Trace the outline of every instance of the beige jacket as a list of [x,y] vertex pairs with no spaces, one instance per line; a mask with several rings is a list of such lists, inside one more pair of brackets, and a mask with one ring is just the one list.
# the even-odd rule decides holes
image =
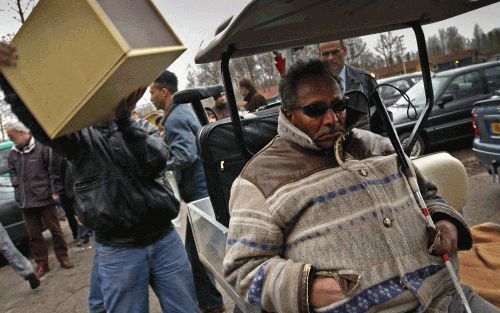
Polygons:
[[[281,114],[278,123],[278,136],[249,162],[232,186],[230,203],[231,217],[223,270],[225,277],[248,302],[258,305],[265,311],[293,313],[310,311],[309,299],[311,279],[316,276],[332,276],[341,284],[345,298],[317,312],[405,312],[416,309],[431,312],[446,312],[453,292],[453,286],[439,257],[428,254],[428,234],[423,216],[400,169],[391,145],[387,139],[366,131],[354,129],[344,145],[346,155],[352,158],[339,166],[334,157],[318,148],[310,138],[295,127]],[[419,177],[419,185],[434,220],[447,218],[456,225],[459,232],[460,249],[469,249],[472,243],[470,233],[462,217],[437,196],[435,186]]]

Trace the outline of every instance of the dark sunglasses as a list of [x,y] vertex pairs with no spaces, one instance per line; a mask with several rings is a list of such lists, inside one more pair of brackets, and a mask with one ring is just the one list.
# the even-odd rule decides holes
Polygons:
[[332,109],[336,113],[344,111],[347,107],[349,98],[348,97],[344,97],[339,100],[335,100],[330,103],[316,102],[310,104],[304,105],[290,105],[285,108],[287,110],[301,110],[305,114],[310,117],[318,117],[324,115],[328,109]]

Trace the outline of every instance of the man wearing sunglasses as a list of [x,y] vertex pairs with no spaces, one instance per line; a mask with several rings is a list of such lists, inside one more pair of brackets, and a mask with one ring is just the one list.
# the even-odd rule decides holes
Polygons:
[[339,83],[343,93],[352,90],[359,90],[366,94],[369,99],[370,114],[359,121],[359,128],[368,129],[376,133],[380,134],[384,133],[384,128],[381,127],[381,118],[377,113],[375,105],[376,101],[382,101],[378,93],[374,91],[377,85],[375,80],[370,73],[362,69],[353,66],[346,63],[347,49],[342,40],[319,43],[320,59],[328,63],[333,74],[338,76],[340,81]]
[[[424,221],[388,139],[368,131],[354,128],[362,114],[351,101],[355,99],[367,101],[357,90],[343,97],[337,79],[332,75],[328,65],[318,60],[293,65],[280,84],[282,105],[278,121],[278,134],[269,144],[250,160],[233,184],[229,204],[231,216],[223,268],[225,278],[245,300],[269,312],[301,313],[306,312],[407,312],[412,311],[459,312],[462,307],[440,257],[435,255],[445,252],[455,255],[456,249],[469,249],[472,243],[471,235],[462,217],[436,195],[436,187],[419,175],[419,184],[427,205],[441,234],[441,241],[430,240]],[[482,306],[473,312],[497,312],[477,296]]]

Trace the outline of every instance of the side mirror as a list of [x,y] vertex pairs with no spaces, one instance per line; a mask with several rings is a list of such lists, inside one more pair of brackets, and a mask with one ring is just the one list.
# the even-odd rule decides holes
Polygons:
[[447,94],[443,94],[443,95],[439,101],[437,103],[438,106],[442,108],[444,105],[444,104],[453,100],[454,100],[454,98],[452,94],[446,93]]

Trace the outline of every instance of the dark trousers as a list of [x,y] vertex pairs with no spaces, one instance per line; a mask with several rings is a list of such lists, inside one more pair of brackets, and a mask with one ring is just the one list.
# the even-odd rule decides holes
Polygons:
[[75,212],[73,204],[73,199],[69,198],[65,195],[61,193],[60,198],[61,205],[65,213],[69,225],[72,232],[73,239],[77,239],[78,237],[78,224],[75,217]]
[[59,222],[55,205],[48,205],[48,206],[24,209],[22,209],[22,213],[28,232],[31,252],[37,264],[43,263],[48,264],[48,250],[42,234],[42,216],[46,226],[49,228],[51,233],[55,252],[57,259],[60,261],[68,257],[67,248]]
[[223,299],[216,287],[213,279],[209,275],[207,271],[199,259],[190,223],[188,218],[186,225],[185,247],[191,264],[197,299],[199,308],[203,310],[208,310],[220,307],[223,303]]

